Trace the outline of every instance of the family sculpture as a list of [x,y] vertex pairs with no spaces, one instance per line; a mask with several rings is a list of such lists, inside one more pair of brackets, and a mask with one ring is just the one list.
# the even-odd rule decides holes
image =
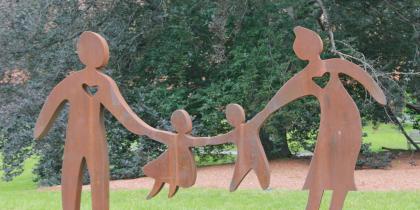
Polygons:
[[[65,103],[69,103],[68,122],[64,152],[62,174],[62,205],[64,210],[79,210],[82,184],[82,169],[86,163],[91,180],[92,210],[109,210],[109,164],[104,122],[104,110],[108,110],[120,123],[130,131],[138,135],[144,135],[156,141],[166,144],[168,149],[157,158],[144,166],[144,174],[156,180],[147,198],[150,199],[160,192],[165,183],[169,184],[169,197],[173,196],[180,187],[187,188],[195,184],[197,172],[194,157],[191,148],[199,146],[233,143],[237,146],[237,157],[229,191],[235,191],[249,171],[253,170],[257,176],[261,187],[267,189],[270,183],[269,163],[259,138],[260,127],[269,116],[283,106],[299,98],[310,95],[315,96],[320,103],[321,117],[319,132],[314,153],[303,189],[309,189],[307,210],[319,209],[324,190],[333,190],[333,194],[330,209],[335,210],[342,209],[348,191],[355,190],[354,170],[361,144],[361,120],[357,106],[340,81],[339,74],[345,74],[360,82],[381,105],[386,105],[385,95],[369,74],[356,65],[348,61],[336,58],[324,60],[320,58],[323,48],[322,40],[314,31],[297,26],[294,30],[296,37],[293,48],[298,58],[309,62],[305,68],[293,77],[279,90],[262,111],[247,121],[242,107],[237,104],[226,105],[226,119],[234,129],[227,133],[212,137],[198,137],[190,135],[192,128],[192,121],[186,110],[175,110],[170,118],[174,132],[165,131],[151,127],[137,116],[126,103],[114,80],[100,71],[109,61],[109,52],[108,45],[104,38],[93,32],[83,32],[78,42],[77,53],[85,68],[69,75],[53,89],[43,106],[35,126],[34,135],[36,139],[40,139],[47,133],[56,117]],[[330,80],[325,87],[318,86],[313,79],[330,73]]]

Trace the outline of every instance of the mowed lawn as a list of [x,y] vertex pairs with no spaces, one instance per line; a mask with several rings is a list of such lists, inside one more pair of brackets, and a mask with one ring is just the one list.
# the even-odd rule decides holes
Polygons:
[[[211,189],[195,188],[194,187],[187,189],[181,189],[175,197],[171,199],[167,199],[167,189],[164,189],[158,196],[151,200],[144,200],[149,190],[116,190],[111,192],[111,209],[120,210],[157,209],[183,210],[192,209],[224,209],[228,210],[245,209],[282,209],[289,210],[298,209],[300,210],[305,208],[307,196],[307,191],[293,191],[277,189],[268,191],[256,190],[239,190],[233,193],[229,193],[227,189]],[[32,177],[31,170],[35,162],[34,160],[29,160],[25,165],[25,170],[23,174],[15,179],[11,182],[7,182],[0,181],[0,210],[54,210],[61,209],[61,197],[60,192],[41,191],[37,190],[36,184],[32,182]],[[348,197],[344,209],[348,209],[361,210],[365,209],[392,210],[416,210],[420,209],[420,190],[415,191],[395,192],[351,192]],[[368,128],[365,129],[369,136],[363,140],[372,142],[374,148],[379,149],[383,146],[395,148],[406,148],[406,143],[403,137],[399,136],[398,132],[390,125],[381,125],[378,131]],[[90,192],[87,191],[82,194],[82,209],[88,210],[91,209]],[[328,204],[332,194],[328,192],[325,197],[321,209],[327,209]],[[396,136],[395,140],[384,140],[389,139],[389,135]],[[380,137],[381,140],[375,140]]]
[[[371,143],[372,150],[376,151],[380,151],[384,147],[395,149],[408,149],[407,141],[403,134],[399,131],[398,127],[392,124],[380,124],[378,128],[374,129],[372,125],[365,126],[362,131],[368,136],[363,137],[363,143]],[[405,130],[409,133],[412,129],[408,125]]]
[[[305,208],[307,193],[298,191],[286,191],[278,190],[267,192],[256,190],[240,190],[234,193],[230,193],[225,190],[205,189],[186,189],[180,191],[173,199],[167,199],[164,194],[168,191],[163,191],[161,195],[151,200],[145,200],[146,190],[124,191],[111,191],[111,209],[117,210],[160,209],[175,210],[198,209],[203,210],[207,209],[238,210],[255,210],[259,209],[264,210],[272,209],[297,210],[301,210]],[[418,210],[420,206],[420,192],[351,192],[348,197],[344,209],[366,210]],[[1,210],[56,210],[61,208],[60,192],[38,192],[34,190],[16,192],[11,194],[4,193],[0,193]],[[88,193],[83,193],[82,204],[82,209],[90,210],[90,198]],[[326,205],[331,196],[328,193],[321,209],[328,209]]]

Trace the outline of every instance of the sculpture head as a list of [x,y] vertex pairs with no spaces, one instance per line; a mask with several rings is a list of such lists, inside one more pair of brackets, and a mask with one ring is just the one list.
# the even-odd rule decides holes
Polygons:
[[319,56],[322,52],[323,50],[323,43],[321,39],[317,33],[304,27],[298,26],[294,28],[294,32],[296,37],[293,46],[294,51],[298,58],[302,60],[310,60],[319,58]]
[[184,110],[183,110],[180,109],[173,112],[171,118],[171,123],[177,132],[177,133],[181,133],[185,134],[186,133],[190,133],[192,130],[192,121],[190,115]]
[[80,61],[89,68],[98,69],[107,65],[109,58],[109,49],[108,45],[106,41],[103,37],[96,33],[88,31],[84,31],[81,35],[78,41],[77,46],[77,51]]
[[246,119],[244,109],[238,104],[228,104],[226,108],[226,117],[228,122],[231,126],[236,127],[244,123]]

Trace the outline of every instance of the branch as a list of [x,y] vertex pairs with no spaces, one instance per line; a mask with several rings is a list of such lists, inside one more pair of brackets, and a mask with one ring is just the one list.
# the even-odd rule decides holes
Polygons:
[[[325,29],[328,31],[329,40],[331,45],[331,49],[330,51],[336,54],[337,50],[334,36],[333,29],[333,28],[329,19],[329,15],[327,9],[326,9],[322,0],[316,0],[322,12],[320,17],[320,23],[323,27]],[[340,58],[344,58],[339,54]]]
[[[365,56],[361,53],[362,58],[357,58],[357,57],[340,52],[336,47],[336,42],[334,38],[333,28],[332,27],[329,19],[328,12],[326,9],[322,0],[316,0],[322,12],[320,19],[321,26],[327,30],[329,35],[329,39],[331,46],[331,52],[335,54],[344,59],[349,58],[355,60],[359,62],[363,65],[364,69],[370,69],[376,81],[382,86],[378,78],[380,75],[376,69],[370,64],[366,60]],[[420,151],[419,147],[407,133],[401,122],[398,119],[395,114],[387,104],[384,108],[385,112],[390,120],[399,127],[399,128],[408,141],[415,147],[417,151]]]
[[162,10],[161,6],[163,2],[164,1],[161,1],[157,4],[151,0],[144,0],[144,2],[145,2],[150,6],[153,11],[158,11]]
[[411,144],[415,147],[416,151],[420,152],[420,148],[419,147],[415,142],[407,133],[405,130],[405,129],[402,124],[398,119],[395,114],[392,110],[387,104],[384,108],[386,114],[388,115],[389,119],[397,125],[402,133]]
[[420,104],[416,104],[418,105],[414,104],[406,103],[406,107],[414,111],[418,114],[420,114]]

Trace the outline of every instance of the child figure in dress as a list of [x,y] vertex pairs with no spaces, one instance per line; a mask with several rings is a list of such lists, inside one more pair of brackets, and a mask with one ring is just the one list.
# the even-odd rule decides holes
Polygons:
[[208,145],[210,141],[221,141],[226,136],[222,135],[213,138],[207,137],[195,137],[190,135],[192,128],[192,121],[188,113],[184,110],[176,110],[171,117],[171,122],[176,132],[176,133],[154,129],[150,130],[147,134],[151,139],[158,141],[167,145],[168,149],[156,159],[145,165],[143,169],[146,176],[154,178],[155,182],[153,188],[146,199],[150,199],[159,193],[165,183],[169,184],[169,192],[168,197],[171,198],[177,191],[179,187],[189,188],[195,183],[197,174],[194,156],[191,150],[192,147]]

